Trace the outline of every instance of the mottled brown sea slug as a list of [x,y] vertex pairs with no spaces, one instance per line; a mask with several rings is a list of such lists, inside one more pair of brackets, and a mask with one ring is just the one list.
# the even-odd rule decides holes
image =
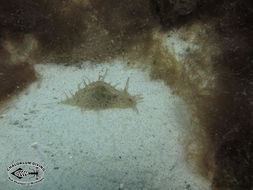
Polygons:
[[67,99],[59,103],[61,103],[80,107],[82,111],[85,110],[101,110],[115,108],[119,108],[123,109],[128,108],[132,108],[138,113],[137,107],[136,107],[139,100],[143,99],[141,95],[135,95],[133,96],[128,93],[129,77],[128,78],[126,82],[125,88],[121,91],[120,91],[115,88],[116,86],[117,85],[113,86],[109,83],[106,83],[104,80],[106,76],[107,72],[107,70],[104,75],[99,75],[98,80],[87,84],[84,79],[84,82],[83,80],[84,85],[84,89],[80,87],[82,83],[78,84],[78,91],[74,94],[71,93],[71,98],[66,95]]

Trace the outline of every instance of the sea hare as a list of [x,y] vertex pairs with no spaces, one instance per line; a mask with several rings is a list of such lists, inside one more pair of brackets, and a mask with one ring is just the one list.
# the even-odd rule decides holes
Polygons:
[[61,103],[80,107],[82,111],[83,110],[101,110],[115,108],[131,108],[138,112],[136,106],[139,100],[144,99],[139,95],[135,95],[133,96],[128,93],[129,77],[128,78],[125,87],[122,91],[117,90],[115,87],[108,83],[107,84],[104,80],[107,72],[107,70],[104,75],[99,75],[99,77],[97,81],[87,84],[84,79],[84,88],[80,88],[81,82],[78,86],[78,91],[74,94],[71,93],[72,98],[67,96],[67,99],[61,102]]

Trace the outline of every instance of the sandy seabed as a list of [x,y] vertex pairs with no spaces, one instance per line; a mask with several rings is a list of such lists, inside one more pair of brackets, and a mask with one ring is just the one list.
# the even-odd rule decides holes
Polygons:
[[[184,102],[176,96],[172,92],[162,81],[150,81],[148,70],[132,69],[124,67],[123,63],[118,60],[110,64],[92,65],[84,62],[80,68],[74,66],[68,67],[52,64],[45,65],[39,64],[35,66],[36,70],[40,75],[41,80],[33,84],[15,100],[1,116],[0,125],[0,152],[1,156],[0,189],[28,189],[27,186],[16,184],[8,180],[8,173],[6,169],[12,164],[21,161],[37,162],[45,168],[44,180],[40,183],[29,186],[29,189],[58,189],[123,190],[178,190],[186,189],[197,190],[210,189],[210,184],[193,172],[186,164],[182,142],[183,134],[187,133],[187,129],[191,124]],[[79,107],[71,106],[58,103],[66,98],[65,94],[76,93],[78,84],[84,81],[96,81],[99,75],[103,75],[106,69],[109,69],[104,82],[115,84],[118,83],[117,89],[123,89],[128,77],[130,77],[129,90],[130,95],[142,94],[144,100],[137,105],[138,113],[132,109],[112,109],[97,111],[81,111]]]

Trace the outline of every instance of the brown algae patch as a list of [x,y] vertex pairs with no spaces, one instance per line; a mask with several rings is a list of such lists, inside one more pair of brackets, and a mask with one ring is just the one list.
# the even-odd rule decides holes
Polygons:
[[73,95],[70,91],[72,97],[68,97],[66,94],[67,98],[67,99],[59,103],[67,104],[73,106],[77,106],[81,108],[81,110],[101,110],[115,108],[119,108],[123,109],[127,108],[131,108],[138,112],[137,107],[136,107],[139,100],[143,99],[141,95],[137,95],[133,96],[128,93],[129,77],[128,78],[125,87],[122,91],[117,90],[115,87],[108,83],[107,84],[104,80],[107,72],[107,70],[104,75],[99,75],[99,77],[97,81],[88,84],[84,81],[83,80],[84,86],[84,88],[80,88],[81,82],[78,86],[78,91],[74,94]]

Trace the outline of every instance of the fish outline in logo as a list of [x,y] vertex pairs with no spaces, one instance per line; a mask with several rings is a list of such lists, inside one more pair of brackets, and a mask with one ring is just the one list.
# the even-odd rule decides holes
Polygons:
[[21,179],[26,176],[31,175],[33,176],[29,178],[34,178],[36,175],[36,179],[38,179],[39,172],[38,167],[36,167],[36,171],[30,167],[29,169],[33,171],[32,172],[26,171],[21,168],[16,169],[16,170],[11,173],[13,175],[19,179]]

